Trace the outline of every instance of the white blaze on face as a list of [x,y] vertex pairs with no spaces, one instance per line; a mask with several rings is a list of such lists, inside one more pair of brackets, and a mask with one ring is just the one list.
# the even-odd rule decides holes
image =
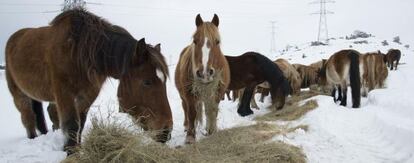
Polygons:
[[156,74],[159,79],[163,82],[165,82],[165,75],[164,74],[161,70],[157,69],[156,70]]
[[207,74],[207,66],[209,58],[210,50],[211,49],[207,46],[208,40],[208,39],[206,36],[205,41],[202,48],[202,58],[203,70],[203,74]]

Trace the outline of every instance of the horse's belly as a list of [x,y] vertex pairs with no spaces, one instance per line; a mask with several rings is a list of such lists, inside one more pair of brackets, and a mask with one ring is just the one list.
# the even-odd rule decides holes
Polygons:
[[46,65],[39,66],[41,65],[14,65],[12,64],[8,67],[10,67],[10,71],[12,75],[11,75],[15,83],[21,91],[31,98],[34,99],[41,101],[53,101],[53,97],[50,79],[48,73],[44,67],[42,67]]

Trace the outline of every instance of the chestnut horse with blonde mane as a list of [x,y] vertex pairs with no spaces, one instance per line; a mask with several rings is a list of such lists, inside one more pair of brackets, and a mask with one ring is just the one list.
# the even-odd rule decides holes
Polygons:
[[180,95],[185,116],[184,125],[187,131],[187,134],[185,142],[189,144],[194,143],[196,134],[195,132],[196,126],[202,122],[202,109],[204,103],[206,118],[206,130],[208,135],[216,132],[217,128],[216,124],[218,111],[218,106],[221,99],[224,95],[230,82],[230,73],[229,66],[221,50],[220,46],[221,41],[218,28],[219,22],[219,17],[215,14],[211,22],[204,22],[198,13],[195,23],[197,28],[193,36],[193,43],[182,50],[175,72],[175,83]]
[[144,39],[137,41],[125,30],[111,24],[99,17],[81,8],[64,11],[56,17],[49,26],[22,29],[13,34],[8,40],[6,48],[6,77],[9,89],[13,97],[16,107],[21,114],[21,118],[29,138],[37,137],[36,128],[44,135],[47,130],[41,101],[47,101],[52,104],[49,109],[53,121],[61,124],[53,128],[61,128],[66,137],[65,149],[71,154],[71,147],[76,146],[80,141],[81,133],[84,126],[89,108],[96,98],[105,80],[109,77],[119,79],[118,94],[119,104],[121,108],[132,116],[146,130],[156,131],[154,139],[161,142],[169,140],[173,124],[171,112],[166,93],[166,79],[169,72],[163,56],[160,52],[160,45],[154,46],[146,44]]

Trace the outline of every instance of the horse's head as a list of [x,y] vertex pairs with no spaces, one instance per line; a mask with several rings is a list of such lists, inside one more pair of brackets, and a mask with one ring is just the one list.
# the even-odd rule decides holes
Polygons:
[[219,55],[223,55],[220,48],[220,37],[218,29],[219,19],[217,15],[215,14],[211,22],[204,22],[199,14],[198,14],[195,21],[197,29],[193,36],[193,42],[192,47],[193,45],[192,66],[192,72],[195,79],[200,81],[204,83],[208,83],[213,81],[215,75],[217,70],[215,60]]
[[168,67],[160,51],[160,45],[152,46],[146,44],[144,38],[138,41],[135,55],[132,58],[132,64],[128,72],[121,77],[117,95],[119,100],[121,111],[130,114],[139,125],[145,130],[154,131],[155,135],[153,138],[159,142],[165,142],[169,140],[171,131],[173,126],[172,115],[167,97],[166,88],[166,82],[168,75]]

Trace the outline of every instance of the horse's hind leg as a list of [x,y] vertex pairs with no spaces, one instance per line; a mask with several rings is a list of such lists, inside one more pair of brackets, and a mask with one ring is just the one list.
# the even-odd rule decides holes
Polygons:
[[[339,87],[342,87],[342,96],[340,100],[341,100],[341,101],[340,105],[345,106],[347,105],[347,85],[345,84],[343,84]],[[339,94],[341,94],[340,92]]]
[[22,122],[25,128],[27,133],[27,137],[31,139],[37,137],[36,128],[36,116],[32,108],[32,99],[25,95],[15,84],[9,73],[7,67],[6,69],[6,78],[8,86],[9,89],[13,97],[14,102],[17,109],[20,113]]
[[395,67],[395,69],[396,71],[399,64],[399,59],[397,59],[396,62]]
[[57,111],[56,104],[52,103],[49,103],[48,107],[47,108],[47,112],[48,110],[49,117],[53,124],[52,127],[53,130],[56,130],[60,128],[59,120]]

